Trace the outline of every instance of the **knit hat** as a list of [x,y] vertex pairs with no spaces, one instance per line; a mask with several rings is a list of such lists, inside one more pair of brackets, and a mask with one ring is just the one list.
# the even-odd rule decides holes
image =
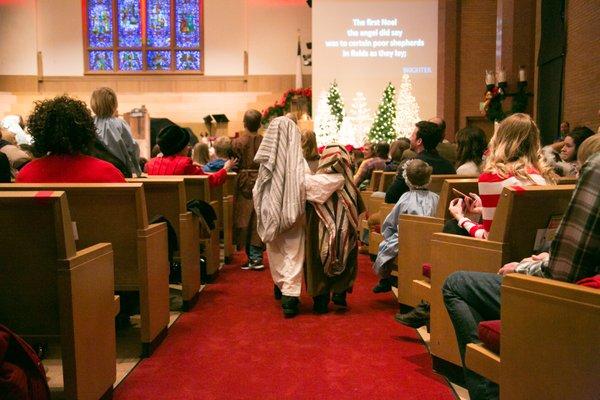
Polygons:
[[405,162],[403,169],[403,177],[407,185],[411,190],[418,189],[426,189],[429,184],[431,180],[431,176],[433,168],[423,161],[419,159],[412,159]]
[[183,150],[190,140],[190,135],[186,130],[176,125],[169,125],[161,130],[157,138],[157,144],[159,145],[160,149],[164,156],[174,155]]

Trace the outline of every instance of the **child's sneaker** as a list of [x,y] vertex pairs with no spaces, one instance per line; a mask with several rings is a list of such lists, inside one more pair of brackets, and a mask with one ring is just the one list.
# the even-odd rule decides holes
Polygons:
[[248,264],[248,269],[260,270],[264,269],[264,265],[262,261],[263,260],[251,260]]

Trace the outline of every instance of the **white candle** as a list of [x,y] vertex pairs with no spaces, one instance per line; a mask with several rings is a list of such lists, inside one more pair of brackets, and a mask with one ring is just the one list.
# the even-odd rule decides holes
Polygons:
[[506,71],[502,69],[497,72],[497,80],[499,83],[502,82],[506,82]]
[[486,85],[492,85],[495,83],[494,76],[492,71],[486,70],[486,74],[485,81]]
[[519,82],[525,82],[527,80],[526,77],[526,72],[524,67],[520,67],[518,75],[519,77]]

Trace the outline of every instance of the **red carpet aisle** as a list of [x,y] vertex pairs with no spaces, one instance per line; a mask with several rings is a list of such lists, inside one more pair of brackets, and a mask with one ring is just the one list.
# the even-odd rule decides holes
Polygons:
[[142,361],[115,391],[114,399],[395,399],[452,400],[453,396],[443,380],[432,372],[430,357],[412,329],[401,326],[393,320],[395,306],[391,295],[375,295],[370,291],[376,281],[367,256],[361,256],[359,277],[353,294],[349,296],[350,310],[318,316],[312,314],[312,300],[303,293],[300,315],[293,319],[284,320],[279,303],[272,297],[272,283],[269,271],[242,271],[238,265],[225,266],[215,284],[208,285],[201,294],[199,302],[192,312],[182,315],[169,331],[167,338],[151,358]]

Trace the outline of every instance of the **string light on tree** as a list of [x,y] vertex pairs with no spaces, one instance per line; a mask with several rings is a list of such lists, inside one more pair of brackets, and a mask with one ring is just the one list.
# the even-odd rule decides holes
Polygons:
[[419,113],[419,106],[412,92],[413,86],[409,74],[403,74],[402,81],[397,101],[397,110],[395,124],[395,129],[399,137],[410,137],[414,129],[415,124],[421,120]]
[[337,136],[338,131],[337,120],[332,114],[328,102],[328,92],[322,91],[319,97],[315,121],[315,132],[318,145],[323,146],[332,143]]
[[364,144],[366,137],[373,122],[373,118],[371,110],[367,107],[367,97],[361,92],[357,92],[352,102],[352,105],[347,118],[351,121],[354,131],[354,138],[353,143],[347,143],[356,146],[361,146]]
[[396,90],[391,81],[387,86],[383,94],[375,119],[368,136],[370,142],[385,142],[390,143],[396,139],[395,121],[396,119],[396,100],[395,102]]

